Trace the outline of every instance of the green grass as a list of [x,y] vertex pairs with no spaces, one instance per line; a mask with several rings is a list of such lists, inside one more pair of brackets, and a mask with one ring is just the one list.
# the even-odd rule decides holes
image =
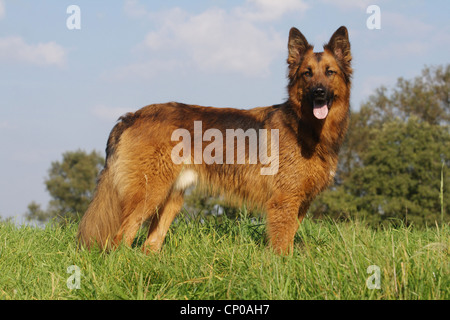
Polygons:
[[[372,229],[360,222],[311,221],[307,219],[302,223],[295,240],[295,251],[291,257],[278,257],[268,248],[264,240],[265,229],[263,223],[246,218],[236,220],[226,219],[219,220],[193,221],[189,223],[182,219],[172,225],[161,253],[145,256],[137,245],[132,248],[122,247],[110,253],[80,250],[75,240],[77,226],[37,228],[26,226],[20,227],[6,223],[0,224],[0,299],[6,299],[362,299],[450,299],[449,258],[450,230],[448,225],[425,229],[395,228]],[[367,273],[367,268],[371,265],[379,266],[381,289],[367,289],[366,281],[373,273]],[[67,267],[75,265],[81,269],[80,289],[68,289],[67,282],[72,273],[67,273]],[[143,242],[143,236],[136,241]]]

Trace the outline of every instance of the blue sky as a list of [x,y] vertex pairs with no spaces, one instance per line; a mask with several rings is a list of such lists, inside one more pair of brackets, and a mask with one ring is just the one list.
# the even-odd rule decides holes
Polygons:
[[[107,137],[119,115],[152,103],[173,101],[221,107],[246,108],[280,103],[286,99],[286,47],[289,28],[296,26],[319,51],[338,27],[344,24],[349,29],[354,69],[352,106],[355,110],[379,85],[394,86],[398,77],[411,78],[417,76],[425,65],[449,64],[450,46],[449,1],[420,1],[280,0],[144,1],[140,0],[110,1],[0,0],[0,216],[21,218],[29,203],[34,200],[46,207],[49,198],[43,182],[52,161],[59,161],[63,152],[80,149],[104,151]],[[381,29],[370,30],[365,23],[370,16],[365,10],[372,4],[378,5],[381,11]],[[66,20],[70,17],[66,9],[71,5],[79,5],[81,29],[68,30]]]

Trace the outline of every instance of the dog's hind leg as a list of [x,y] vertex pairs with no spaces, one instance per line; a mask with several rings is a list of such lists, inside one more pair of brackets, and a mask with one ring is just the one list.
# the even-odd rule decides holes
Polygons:
[[[123,241],[127,246],[131,246],[135,237],[137,232],[144,221],[148,219],[149,216],[151,216],[151,212],[146,211],[146,206],[142,200],[130,211],[123,220],[119,229],[116,234],[114,241],[115,246],[118,246]],[[155,211],[155,209],[152,210]]]
[[[141,188],[142,191],[136,193],[132,196],[127,197],[122,201],[123,214],[120,227],[116,234],[114,241],[116,246],[120,244],[123,241],[126,245],[131,246],[138,230],[144,222],[144,221],[152,219],[155,215],[162,207],[170,191],[170,184],[164,184],[155,177],[150,188]],[[140,190],[136,188],[133,190]]]
[[184,201],[184,191],[173,190],[170,194],[162,208],[156,214],[153,218],[148,232],[148,237],[144,244],[143,250],[147,253],[151,252],[155,252],[160,250],[168,230],[172,222],[181,209]]

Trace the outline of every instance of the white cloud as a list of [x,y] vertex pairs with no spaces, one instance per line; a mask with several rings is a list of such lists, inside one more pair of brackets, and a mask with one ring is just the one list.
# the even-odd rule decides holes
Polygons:
[[12,128],[12,127],[8,121],[0,121],[0,129],[8,129]]
[[125,66],[119,67],[110,71],[104,73],[101,77],[105,80],[120,81],[134,79],[142,80],[143,79],[151,79],[155,77],[159,74],[163,72],[169,72],[174,70],[183,66],[180,61],[171,59],[164,60],[156,59],[151,59],[151,60],[133,63]]
[[141,18],[146,15],[148,15],[148,13],[144,7],[138,3],[138,0],[126,0],[124,4],[124,10],[126,15],[132,18]]
[[5,5],[3,0],[0,0],[0,19],[4,18],[6,14]]
[[368,57],[375,59],[381,59],[392,60],[392,58],[420,57],[424,57],[441,45],[439,39],[449,39],[447,30],[442,30],[424,22],[417,18],[394,12],[384,11],[381,16],[381,31],[387,32],[391,37],[378,38],[378,41],[373,41],[373,45],[384,49],[378,50],[369,49]]
[[40,43],[35,45],[27,44],[21,37],[11,36],[10,37],[0,38],[0,62],[13,62],[26,63],[34,65],[55,65],[60,67],[64,65],[66,60],[66,50],[61,46],[54,42]]
[[121,116],[125,114],[130,111],[129,109],[120,107],[108,107],[104,105],[98,105],[94,107],[93,107],[91,113],[99,119],[103,121],[109,122],[113,122],[117,120]]
[[274,32],[267,33],[261,30],[247,20],[239,19],[223,10],[219,9],[210,9],[200,14],[189,16],[184,19],[174,20],[169,19],[167,23],[160,29],[147,35],[145,43],[149,49],[154,50],[166,49],[166,48],[182,50],[188,54],[188,58],[202,71],[226,72],[236,72],[248,75],[267,75],[269,71],[269,66],[272,60],[280,51],[284,50],[284,42],[278,34]]
[[[304,12],[307,7],[302,0],[288,0],[284,1],[272,0],[248,0],[241,6],[234,7],[229,10],[217,8],[211,8],[196,14],[189,13],[179,8],[153,13],[148,12],[135,0],[128,0],[125,4],[125,13],[132,18],[150,18],[157,23],[158,27],[148,33],[143,41],[138,47],[142,52],[147,52],[146,56],[154,58],[158,56],[173,62],[167,66],[172,66],[174,60],[178,61],[177,65],[191,66],[204,72],[238,73],[248,76],[260,76],[269,75],[270,63],[285,50],[288,35],[281,35],[271,29],[263,27],[257,23],[276,20],[288,13]],[[134,67],[129,66],[128,71]]]
[[245,4],[241,7],[237,7],[235,11],[237,15],[245,19],[252,21],[270,21],[277,20],[287,13],[298,12],[303,12],[308,9],[308,5],[301,0],[282,0],[284,1],[276,0],[247,0]]
[[[338,7],[342,9],[353,9],[351,8],[360,9],[366,9],[369,5],[374,4],[372,0],[321,0],[321,2],[328,4],[332,6]],[[377,0],[379,1],[375,4],[379,4],[380,0]]]
[[434,27],[421,21],[420,19],[413,17],[404,15],[399,13],[391,12],[385,12],[381,11],[381,29],[385,28],[389,30],[393,34],[402,38],[407,37],[414,38],[414,39],[431,36],[434,29]]

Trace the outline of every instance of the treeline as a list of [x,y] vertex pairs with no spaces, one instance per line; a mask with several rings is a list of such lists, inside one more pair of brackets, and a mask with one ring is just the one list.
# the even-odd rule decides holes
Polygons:
[[[410,80],[399,78],[394,88],[379,87],[358,110],[352,112],[348,133],[340,154],[340,159],[334,185],[317,198],[310,209],[309,215],[315,218],[331,217],[337,219],[362,218],[370,224],[377,225],[388,223],[424,226],[450,222],[449,215],[446,211],[450,204],[450,198],[447,189],[450,185],[450,177],[447,172],[450,165],[450,65],[434,67],[425,67],[420,76]],[[35,202],[30,203],[26,215],[27,219],[45,222],[51,219],[60,223],[71,221],[78,221],[87,208],[94,191],[97,177],[105,161],[99,153],[94,151],[90,153],[79,151],[63,153],[62,162],[52,162],[45,184],[52,199],[45,210]],[[237,215],[241,210],[229,206],[219,198],[214,198],[201,194],[196,190],[192,190],[186,197],[185,209],[192,214]]]

